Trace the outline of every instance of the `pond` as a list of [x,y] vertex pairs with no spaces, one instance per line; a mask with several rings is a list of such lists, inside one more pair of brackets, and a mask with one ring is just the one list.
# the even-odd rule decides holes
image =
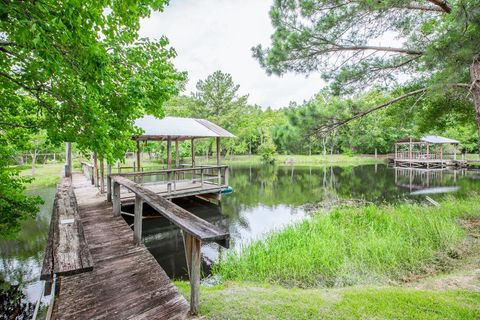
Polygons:
[[[231,235],[231,250],[235,250],[255,239],[262,238],[267,233],[306,218],[311,214],[311,207],[318,208],[319,203],[327,207],[344,199],[357,199],[377,203],[394,203],[406,201],[424,201],[427,195],[437,200],[446,194],[462,197],[472,190],[480,190],[480,172],[460,170],[456,171],[430,171],[395,170],[384,165],[371,165],[352,167],[316,167],[243,165],[230,167],[230,184],[234,190],[233,194],[224,195],[220,205],[197,199],[180,199],[175,201],[181,206],[212,223],[228,230]],[[15,239],[0,239],[1,264],[0,269],[2,281],[13,286],[19,285],[18,291],[12,290],[9,297],[3,295],[1,299],[10,299],[11,304],[22,309],[28,319],[42,293],[42,282],[38,281],[48,232],[48,228],[55,192],[55,186],[32,190],[32,194],[38,194],[46,201],[37,217],[24,222],[21,230]],[[145,219],[144,226],[144,242],[160,264],[172,278],[186,278],[186,268],[182,237],[180,231],[163,218]],[[215,244],[203,244],[202,249],[203,269],[204,275],[208,275],[211,266],[218,258],[222,248]],[[5,318],[5,310],[0,310],[0,318]],[[51,297],[45,297],[41,301],[46,304]],[[304,206],[307,204],[314,204],[317,206]]]
[[[209,202],[197,199],[185,199],[175,200],[176,203],[208,221],[229,231],[231,236],[231,250],[236,250],[253,240],[262,238],[268,233],[306,218],[311,214],[312,208],[316,209],[330,206],[343,200],[351,199],[379,204],[391,204],[407,201],[426,202],[426,196],[436,200],[448,194],[458,197],[466,196],[472,190],[480,190],[480,172],[461,170],[445,170],[433,171],[402,169],[394,169],[382,164],[351,167],[317,167],[244,165],[231,167],[230,184],[234,190],[232,194],[224,195],[220,206]],[[171,278],[186,278],[186,264],[184,254],[182,236],[179,230],[164,218],[145,220],[144,225],[145,244]],[[203,272],[208,276],[211,264],[217,260],[223,248],[215,244],[202,244]]]
[[43,282],[39,280],[48,233],[50,219],[56,190],[55,186],[29,190],[29,194],[40,196],[44,200],[44,204],[40,206],[40,211],[35,218],[29,219],[23,222],[21,229],[14,239],[5,239],[0,236],[0,282],[4,291],[0,291],[0,319],[11,319],[12,313],[16,315],[17,319],[30,319],[33,315],[36,304],[40,300],[43,306],[50,301],[50,296],[42,297]]

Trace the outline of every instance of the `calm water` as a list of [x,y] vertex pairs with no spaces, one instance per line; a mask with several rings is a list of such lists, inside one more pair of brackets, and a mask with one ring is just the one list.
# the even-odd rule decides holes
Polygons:
[[41,206],[40,211],[34,219],[29,219],[22,224],[22,228],[14,239],[5,239],[0,235],[0,282],[10,288],[9,292],[1,294],[0,311],[0,319],[10,319],[11,314],[5,314],[4,303],[8,303],[10,307],[15,306],[19,312],[17,319],[30,319],[33,314],[36,302],[41,298],[42,305],[48,303],[50,296],[42,297],[43,284],[39,279],[48,233],[49,223],[51,215],[55,193],[55,187],[46,187],[32,190],[29,193],[33,195],[38,195],[46,202]]
[[[480,173],[472,171],[446,171],[426,174],[407,170],[396,171],[383,165],[372,165],[349,168],[329,167],[266,167],[258,166],[231,166],[230,184],[234,190],[232,194],[224,196],[220,207],[209,202],[192,199],[183,199],[175,201],[181,206],[212,223],[228,230],[231,235],[231,250],[237,250],[241,245],[262,237],[267,233],[309,217],[309,204],[331,204],[343,199],[358,199],[378,203],[395,203],[409,199],[415,201],[424,201],[426,194],[436,199],[446,194],[465,196],[472,190],[480,190]],[[54,186],[31,191],[40,196],[46,201],[37,217],[25,222],[17,238],[12,240],[0,239],[0,269],[2,280],[12,285],[19,285],[24,295],[20,300],[27,314],[33,309],[28,303],[35,304],[41,295],[42,283],[38,280],[46,242],[49,222],[55,191]],[[176,278],[185,278],[186,268],[181,232],[164,218],[144,220],[144,230],[145,244],[170,276]],[[218,257],[221,250],[226,250],[214,244],[202,245],[203,265],[204,273],[208,274],[210,266]],[[41,301],[49,301],[48,296]],[[0,308],[0,319],[3,316]],[[127,222],[133,223],[126,217]],[[148,215],[148,206],[145,214]]]
[[[176,203],[208,221],[230,231],[232,251],[253,240],[261,238],[267,233],[308,217],[313,207],[305,204],[324,205],[328,206],[344,199],[357,199],[377,203],[394,203],[406,201],[425,201],[425,195],[437,199],[449,194],[460,197],[465,196],[473,189],[480,190],[480,172],[468,171],[442,171],[434,172],[414,171],[406,169],[396,171],[384,165],[371,165],[352,167],[269,167],[257,166],[231,166],[230,184],[235,192],[224,196],[220,207],[205,201],[193,199],[176,200]],[[186,277],[186,268],[181,232],[164,218],[145,220],[144,225],[145,243],[157,260],[171,277],[182,278]],[[204,244],[202,248],[204,273],[208,274],[210,266],[218,257],[221,250],[226,250],[215,244]]]

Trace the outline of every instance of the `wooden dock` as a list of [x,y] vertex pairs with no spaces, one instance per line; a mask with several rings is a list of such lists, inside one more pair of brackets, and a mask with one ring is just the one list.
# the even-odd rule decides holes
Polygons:
[[72,182],[86,241],[93,259],[94,266],[92,271],[60,278],[51,319],[186,319],[189,309],[189,305],[145,246],[141,245],[135,245],[132,239],[132,231],[122,217],[112,215],[112,205],[106,201],[105,196],[99,194],[98,189],[91,185],[91,181],[82,174],[74,172]]

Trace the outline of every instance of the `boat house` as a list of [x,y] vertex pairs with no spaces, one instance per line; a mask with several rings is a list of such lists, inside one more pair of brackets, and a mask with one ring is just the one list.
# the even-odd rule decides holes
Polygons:
[[463,160],[457,160],[457,157],[459,141],[444,137],[433,135],[426,135],[419,139],[416,139],[411,137],[397,140],[395,144],[395,152],[393,158],[390,159],[393,160],[394,166],[433,169],[441,169],[450,166],[465,166],[466,162]]

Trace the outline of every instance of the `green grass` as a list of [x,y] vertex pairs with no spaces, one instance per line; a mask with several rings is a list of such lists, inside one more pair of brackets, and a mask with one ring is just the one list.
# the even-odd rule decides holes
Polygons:
[[20,170],[20,176],[31,178],[34,180],[26,186],[29,188],[35,188],[39,187],[52,186],[56,184],[60,179],[62,170],[64,169],[64,163],[52,163],[50,164],[40,164],[36,165],[35,171],[35,175],[32,177],[31,166],[17,166]]
[[[364,287],[325,289],[312,289],[286,288],[278,286],[247,283],[229,282],[222,285],[211,287],[202,287],[200,297],[200,314],[207,319],[424,319],[428,320],[439,319],[477,319],[480,315],[480,293],[457,290],[439,291],[421,290],[391,286],[387,287]],[[189,285],[185,282],[176,282],[179,289],[189,299]]]
[[[299,166],[305,165],[312,166],[318,165],[319,166],[331,165],[340,166],[346,166],[370,164],[383,163],[384,159],[377,158],[376,160],[373,156],[362,156],[356,155],[352,156],[346,155],[328,155],[325,157],[322,155],[275,155],[275,165],[289,165],[293,164]],[[230,157],[222,158],[221,163],[229,165],[254,164],[262,164],[260,155],[235,155]],[[209,158],[208,163],[204,157],[197,157],[196,160],[197,164],[207,163],[213,165],[216,161],[214,157]],[[184,159],[184,163],[189,163],[190,159]]]
[[[282,165],[287,164],[315,166],[316,165],[322,166],[326,165],[345,166],[381,163],[383,163],[385,159],[378,158],[376,159],[372,156],[363,156],[355,155],[351,156],[347,155],[328,155],[325,157],[322,155],[276,155],[276,165]],[[248,164],[261,164],[261,159],[259,155],[235,155],[220,159],[221,163],[229,165]],[[141,161],[142,167],[149,168],[158,168],[166,164],[162,163],[158,160],[152,160],[144,159]],[[207,162],[204,156],[196,156],[196,164],[216,164],[216,158],[211,156]],[[121,166],[131,166],[136,159],[129,159]],[[188,164],[191,162],[191,158],[183,158],[183,163]]]
[[229,251],[214,268],[214,272],[226,280],[267,282],[289,286],[312,287],[335,287],[362,284],[377,284],[406,281],[413,276],[428,274],[450,267],[448,261],[458,256],[466,238],[466,232],[458,223],[458,217],[480,216],[480,195],[473,195],[467,200],[446,199],[439,208],[410,204],[404,204],[396,207],[386,206],[370,206],[358,208],[338,208],[326,214],[317,214],[310,219],[277,232],[269,234],[265,239],[251,243],[237,252]]

